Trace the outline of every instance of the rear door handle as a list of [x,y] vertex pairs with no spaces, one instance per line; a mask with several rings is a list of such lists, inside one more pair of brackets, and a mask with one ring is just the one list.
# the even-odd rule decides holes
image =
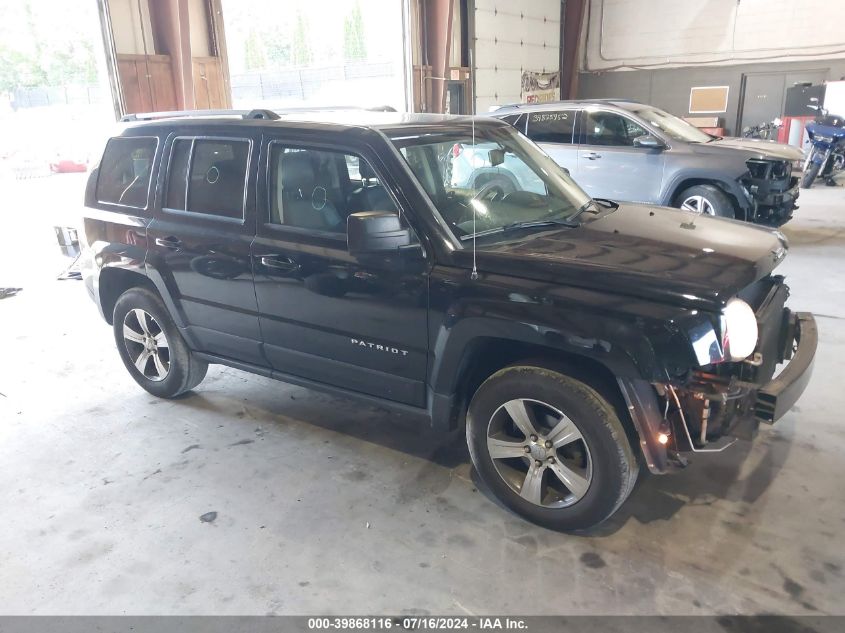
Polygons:
[[164,248],[172,249],[177,250],[182,247],[182,242],[174,236],[169,236],[164,238],[155,238],[155,244]]
[[300,266],[294,261],[288,257],[276,255],[266,255],[260,257],[260,263],[264,266],[268,268],[289,272],[294,272],[300,269]]
[[591,152],[586,152],[582,154],[582,157],[586,158],[590,160],[595,160],[601,158],[601,155],[596,152],[590,151]]

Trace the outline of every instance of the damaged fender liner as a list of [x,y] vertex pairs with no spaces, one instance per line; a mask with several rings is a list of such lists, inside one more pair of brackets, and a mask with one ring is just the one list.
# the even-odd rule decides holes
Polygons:
[[[802,394],[811,377],[818,340],[817,328],[814,318],[810,313],[803,312],[790,315],[790,340],[797,344],[795,352],[788,364],[780,374],[756,391],[756,400],[752,400],[755,420],[772,424],[789,411]],[[657,439],[662,427],[664,420],[653,385],[646,381],[618,378],[618,383],[639,438],[640,447],[649,469],[653,474],[663,474],[671,469],[666,446],[660,444]],[[749,398],[755,398],[755,392],[751,391]]]
[[637,379],[617,378],[618,383],[633,423],[639,437],[640,447],[650,472],[654,474],[666,474],[668,466],[668,457],[666,447],[658,442],[658,435],[663,424],[663,415],[660,410],[656,394],[651,383]]

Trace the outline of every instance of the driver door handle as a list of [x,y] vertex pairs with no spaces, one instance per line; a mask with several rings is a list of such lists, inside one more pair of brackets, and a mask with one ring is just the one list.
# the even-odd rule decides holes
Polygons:
[[288,257],[277,255],[265,255],[260,257],[260,263],[267,268],[289,272],[294,272],[300,269],[300,266],[294,261]]
[[582,154],[582,157],[586,158],[590,160],[595,160],[601,158],[601,154],[598,153],[593,151],[589,151]]
[[161,247],[170,249],[174,250],[178,250],[182,246],[182,242],[174,236],[170,236],[163,238],[155,238],[155,244]]

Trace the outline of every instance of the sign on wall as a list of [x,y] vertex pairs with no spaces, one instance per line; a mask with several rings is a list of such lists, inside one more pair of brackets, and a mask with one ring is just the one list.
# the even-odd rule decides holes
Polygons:
[[521,82],[521,92],[520,96],[523,103],[541,103],[555,101],[560,98],[560,71],[550,72],[523,71]]

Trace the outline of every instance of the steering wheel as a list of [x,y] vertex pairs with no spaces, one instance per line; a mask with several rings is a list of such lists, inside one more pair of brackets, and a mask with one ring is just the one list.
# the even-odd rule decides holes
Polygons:
[[495,181],[491,181],[486,184],[472,197],[470,201],[477,200],[491,202],[495,201],[497,199],[504,197],[505,193],[504,189],[500,183]]

